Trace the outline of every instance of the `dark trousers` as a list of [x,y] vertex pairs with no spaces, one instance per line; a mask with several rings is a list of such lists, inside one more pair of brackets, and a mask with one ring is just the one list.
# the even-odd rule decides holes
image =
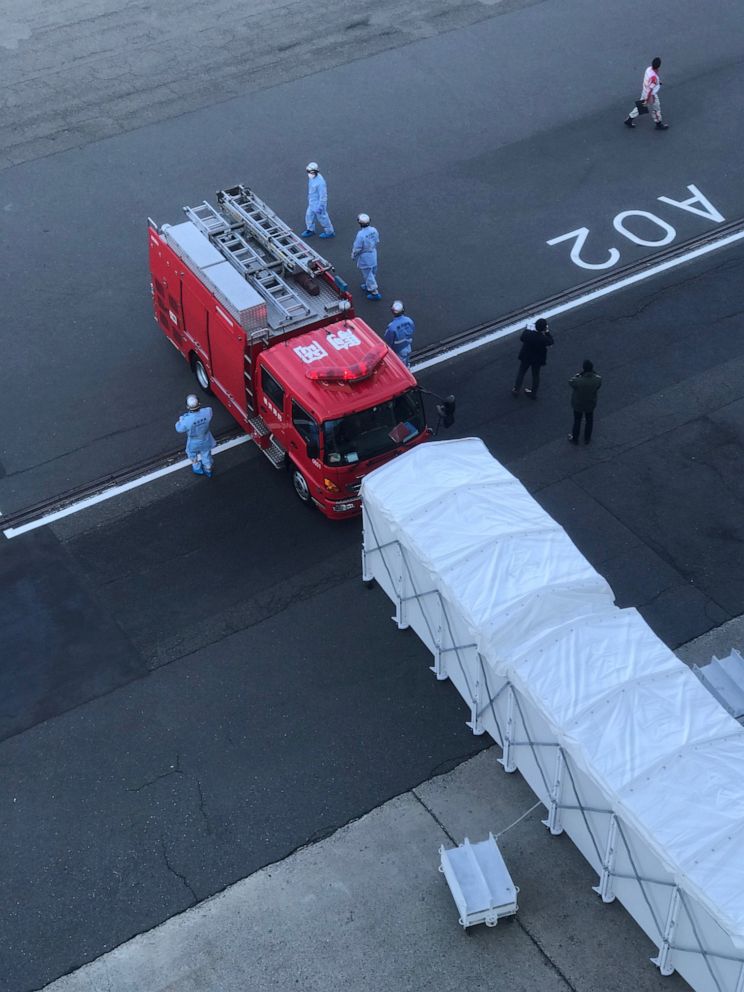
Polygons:
[[531,363],[524,361],[520,361],[519,369],[514,386],[515,391],[520,389],[528,369],[531,369],[532,381],[531,387],[533,393],[536,393],[539,385],[541,364],[535,363]]
[[590,441],[593,427],[593,421],[594,411],[580,411],[574,410],[572,437],[573,443],[578,443],[581,426],[582,416],[585,418],[584,440],[587,445]]

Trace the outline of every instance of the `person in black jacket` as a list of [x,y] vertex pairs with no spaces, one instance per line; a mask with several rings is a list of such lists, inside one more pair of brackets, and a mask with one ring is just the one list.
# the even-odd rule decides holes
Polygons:
[[536,399],[540,378],[540,368],[546,364],[547,348],[554,343],[553,338],[549,330],[547,322],[544,318],[539,318],[535,321],[534,328],[527,327],[519,337],[522,344],[518,357],[520,365],[512,392],[515,397],[519,395],[526,372],[530,369],[532,378],[531,387],[525,387],[525,393]]

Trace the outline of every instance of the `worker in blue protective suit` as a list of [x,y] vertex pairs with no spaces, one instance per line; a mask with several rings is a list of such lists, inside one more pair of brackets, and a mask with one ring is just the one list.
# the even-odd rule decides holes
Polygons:
[[351,257],[355,260],[364,280],[360,287],[367,292],[367,300],[381,300],[381,296],[376,279],[377,263],[377,247],[379,243],[379,234],[376,228],[371,225],[369,216],[365,213],[360,213],[357,218],[360,228],[353,245]]
[[210,425],[213,413],[211,407],[202,407],[196,395],[190,394],[186,399],[187,411],[180,417],[175,426],[176,432],[187,434],[186,445],[186,453],[192,463],[192,470],[194,474],[212,477],[212,449],[215,445],[215,441],[210,429]]
[[415,332],[415,325],[413,320],[405,314],[404,304],[399,300],[395,300],[392,305],[393,320],[388,324],[384,336],[384,341],[404,363],[408,367],[410,363],[410,357],[412,349],[413,336]]
[[334,229],[327,210],[327,185],[323,177],[319,172],[319,165],[315,162],[310,162],[306,167],[308,178],[308,203],[305,220],[306,228],[302,234],[303,238],[314,236],[316,222],[324,228],[319,238],[329,239],[335,236]]

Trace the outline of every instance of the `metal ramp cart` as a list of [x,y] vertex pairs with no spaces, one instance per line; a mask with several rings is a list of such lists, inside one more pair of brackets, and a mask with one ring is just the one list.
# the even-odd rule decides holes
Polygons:
[[516,914],[518,888],[513,883],[493,834],[489,833],[488,840],[473,844],[466,837],[462,845],[448,850],[442,845],[439,850],[441,861],[439,870],[444,874],[460,915],[458,923],[467,931],[469,927],[482,923],[488,926],[496,926],[500,918]]
[[702,683],[731,715],[740,722],[744,724],[744,659],[738,650],[732,649],[729,655],[720,659],[714,655],[709,663],[700,667],[694,664],[692,670]]

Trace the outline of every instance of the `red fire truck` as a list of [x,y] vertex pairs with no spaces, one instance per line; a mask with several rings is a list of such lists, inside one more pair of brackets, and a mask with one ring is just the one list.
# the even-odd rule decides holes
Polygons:
[[217,396],[275,466],[289,469],[296,494],[305,503],[315,503],[328,518],[343,518],[360,512],[360,481],[367,472],[429,437],[422,397],[414,377],[372,329],[354,315],[350,293],[328,262],[313,250],[246,186],[218,191],[216,208],[207,203],[185,209],[186,221],[159,227],[150,219],[149,249],[155,319],[170,341],[190,363],[201,389]]

